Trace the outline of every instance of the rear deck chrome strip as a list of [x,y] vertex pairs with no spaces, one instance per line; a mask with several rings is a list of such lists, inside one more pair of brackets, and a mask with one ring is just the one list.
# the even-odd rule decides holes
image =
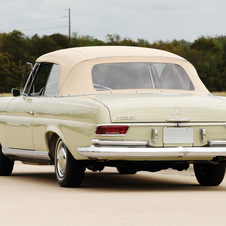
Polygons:
[[98,147],[92,145],[92,146],[88,147],[78,148],[78,150],[79,154],[88,157],[93,158],[97,158],[101,159],[106,158],[116,157],[141,158],[166,158],[179,157],[186,158],[197,158],[201,157],[212,158],[219,156],[223,156],[226,157],[226,147],[177,147],[155,148],[151,148],[129,147],[112,147],[114,146],[106,147]]
[[47,152],[38,151],[30,150],[15,149],[11,148],[2,148],[2,151],[5,156],[8,156],[22,158],[38,160],[45,160],[50,161],[49,153]]
[[104,124],[100,124],[96,126],[109,125],[128,125],[130,127],[194,127],[211,126],[224,126],[226,129],[226,123],[183,123],[179,121],[180,122],[170,123],[134,123],[121,123]]
[[190,122],[190,119],[180,119],[172,118],[168,118],[170,119],[165,119],[166,122]]
[[159,127],[163,126],[164,127],[191,127],[208,126],[222,126],[226,127],[226,123],[187,123],[177,122],[175,123],[143,123],[145,124],[139,123],[129,124],[130,127]]

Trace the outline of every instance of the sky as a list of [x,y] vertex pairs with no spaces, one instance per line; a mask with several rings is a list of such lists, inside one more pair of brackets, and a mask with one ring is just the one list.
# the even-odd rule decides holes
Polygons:
[[58,33],[65,35],[69,35],[69,10],[70,8],[71,35],[75,32],[80,35],[88,35],[101,40],[105,41],[108,34],[114,35],[115,34],[119,35],[122,39],[129,38],[136,42],[139,39],[144,39],[152,43],[160,40],[165,41],[179,40],[183,39],[192,42],[196,39],[202,36],[215,36],[226,35],[226,4],[225,0],[43,0],[1,0],[0,15],[0,33],[8,33],[14,30],[18,30],[30,37],[36,34],[40,36]]

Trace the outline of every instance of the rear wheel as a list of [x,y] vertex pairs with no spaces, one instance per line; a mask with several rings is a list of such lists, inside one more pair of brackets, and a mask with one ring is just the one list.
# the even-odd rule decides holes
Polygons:
[[2,152],[2,148],[0,145],[0,176],[8,176],[12,173],[14,165],[14,161],[12,160],[11,160],[5,156]]
[[208,186],[217,186],[223,181],[225,173],[225,165],[226,164],[222,163],[216,165],[205,163],[197,163],[195,164],[194,165],[194,170],[197,181],[201,184],[199,185]]
[[55,159],[55,170],[56,178],[60,186],[65,187],[79,187],[83,181],[85,168],[81,161],[75,160],[64,143],[61,139],[58,139],[57,144],[56,142]]
[[138,171],[128,166],[120,165],[116,167],[118,168],[117,169],[120,174],[136,174],[137,172]]

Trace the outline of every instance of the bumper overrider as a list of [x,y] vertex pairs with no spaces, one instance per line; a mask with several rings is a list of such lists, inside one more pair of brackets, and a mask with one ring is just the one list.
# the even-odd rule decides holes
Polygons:
[[114,158],[154,158],[175,158],[180,157],[184,159],[195,158],[210,158],[221,157],[226,158],[226,140],[219,140],[209,141],[209,145],[204,147],[184,147],[180,146],[172,147],[153,147],[147,146],[148,141],[119,141],[93,139],[92,142],[94,144],[89,147],[84,147],[78,148],[79,155],[85,156],[91,158],[101,159]]

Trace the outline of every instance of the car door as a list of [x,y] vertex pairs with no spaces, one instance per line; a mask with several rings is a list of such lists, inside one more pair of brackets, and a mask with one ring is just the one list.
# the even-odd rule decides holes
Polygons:
[[58,104],[58,87],[60,75],[60,66],[57,64],[53,64],[52,68],[49,74],[48,80],[45,87],[44,94],[45,95],[40,96],[40,97],[35,105],[35,116],[33,122],[33,136],[34,146],[36,151],[48,151],[46,145],[45,134],[48,126],[54,124],[54,121],[56,117],[55,112],[56,107],[59,108],[61,107]]
[[24,89],[23,94],[19,97],[17,97],[10,102],[7,109],[6,126],[5,133],[6,131],[6,138],[7,146],[10,148],[22,149],[27,150],[34,150],[33,133],[33,122],[35,115],[35,106],[39,99],[43,95],[48,76],[52,67],[53,63],[37,63],[34,68],[29,77]]

